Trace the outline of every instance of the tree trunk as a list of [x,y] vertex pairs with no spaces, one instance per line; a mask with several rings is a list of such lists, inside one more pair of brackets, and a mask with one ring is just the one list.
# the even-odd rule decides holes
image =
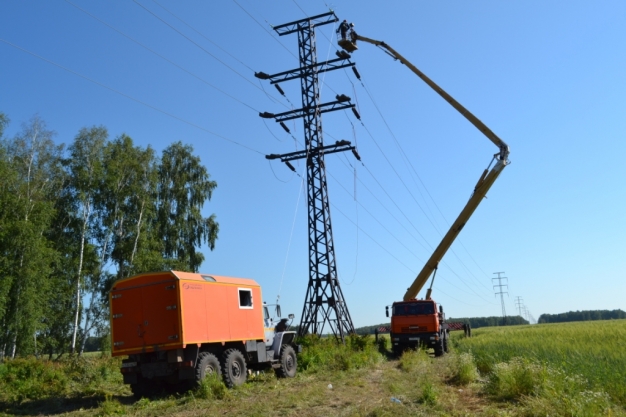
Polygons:
[[71,353],[74,354],[75,350],[76,339],[78,328],[78,324],[80,313],[81,306],[80,301],[80,288],[82,267],[84,254],[85,238],[87,225],[90,209],[90,205],[87,200],[86,206],[87,207],[83,206],[83,226],[81,232],[81,245],[79,257],[79,263],[77,276],[76,291],[76,311],[74,323],[73,337],[72,338]]

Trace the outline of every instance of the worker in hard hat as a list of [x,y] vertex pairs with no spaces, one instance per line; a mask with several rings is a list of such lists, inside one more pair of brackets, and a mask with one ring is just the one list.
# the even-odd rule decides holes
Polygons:
[[354,29],[354,23],[350,23],[350,41],[356,46],[357,39],[357,35]]
[[347,20],[344,19],[342,23],[341,23],[336,31],[336,33],[337,33],[341,32],[341,36],[342,40],[345,40],[346,38],[347,33],[350,28],[350,26],[347,21]]

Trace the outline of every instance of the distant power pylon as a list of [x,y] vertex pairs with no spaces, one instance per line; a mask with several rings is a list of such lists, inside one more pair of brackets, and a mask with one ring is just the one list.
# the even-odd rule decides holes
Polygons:
[[523,317],[522,312],[523,308],[524,310],[524,305],[523,300],[521,296],[517,296],[516,299],[515,303],[518,310],[518,313],[520,317]]
[[[502,295],[507,294],[508,297],[508,292],[503,290],[505,287],[508,291],[508,277],[503,277],[500,275],[505,273],[503,272],[494,272],[499,276],[496,278],[492,278],[492,282],[497,280],[498,284],[493,285],[494,289],[498,288],[498,292],[495,292],[495,296],[500,295],[502,309],[503,325],[506,325],[506,313],[504,299]],[[502,280],[506,280],[503,285]]]

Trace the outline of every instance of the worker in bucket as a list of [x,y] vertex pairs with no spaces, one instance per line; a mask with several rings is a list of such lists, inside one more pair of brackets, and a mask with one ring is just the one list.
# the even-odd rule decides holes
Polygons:
[[350,31],[349,33],[350,37],[350,41],[355,45],[356,45],[357,39],[357,35],[354,29],[354,23],[350,23]]
[[344,19],[342,23],[341,23],[336,31],[336,33],[337,33],[341,32],[341,36],[342,40],[345,40],[346,38],[347,33],[350,28],[350,25],[346,22],[348,21]]

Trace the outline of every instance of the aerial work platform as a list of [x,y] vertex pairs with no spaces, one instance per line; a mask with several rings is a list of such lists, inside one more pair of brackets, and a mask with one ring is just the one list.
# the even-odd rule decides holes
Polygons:
[[347,39],[341,39],[339,40],[338,41],[338,45],[345,50],[350,53],[353,52],[358,49],[356,45],[356,43],[354,43]]

